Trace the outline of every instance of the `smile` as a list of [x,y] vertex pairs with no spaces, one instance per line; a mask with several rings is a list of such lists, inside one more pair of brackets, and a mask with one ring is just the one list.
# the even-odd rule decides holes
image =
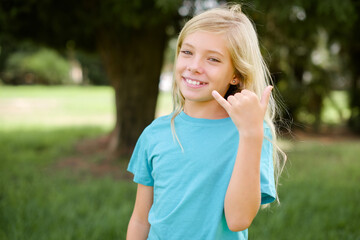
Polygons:
[[200,87],[206,85],[207,85],[207,83],[195,80],[190,79],[188,78],[184,78],[183,76],[183,80],[187,83],[188,86],[195,87]]

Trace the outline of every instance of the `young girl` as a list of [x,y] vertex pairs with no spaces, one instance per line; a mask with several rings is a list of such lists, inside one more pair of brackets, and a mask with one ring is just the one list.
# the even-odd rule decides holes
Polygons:
[[269,84],[269,73],[260,52],[257,35],[251,22],[242,12],[239,4],[228,8],[220,8],[207,11],[195,17],[186,23],[178,38],[173,90],[174,102],[174,113],[154,120],[143,132],[139,139],[127,169],[134,174],[134,181],[139,184],[133,213],[128,226],[127,239],[174,240],[206,240],[247,239],[247,230],[257,213],[261,204],[268,204],[276,199],[274,172],[278,158],[273,146],[275,135],[273,120],[275,111],[275,103],[271,95],[272,88]]

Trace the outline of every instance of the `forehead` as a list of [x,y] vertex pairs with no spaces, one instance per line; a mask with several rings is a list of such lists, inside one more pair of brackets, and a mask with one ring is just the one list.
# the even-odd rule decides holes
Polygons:
[[229,54],[227,46],[227,42],[224,34],[201,31],[197,31],[187,35],[184,39],[181,47],[183,47],[187,46],[195,48],[200,51],[213,51],[218,52],[225,56],[229,56]]

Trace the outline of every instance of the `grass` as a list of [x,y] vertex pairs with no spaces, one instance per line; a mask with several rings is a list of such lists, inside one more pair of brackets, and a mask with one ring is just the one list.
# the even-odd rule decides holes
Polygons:
[[112,92],[111,88],[107,87],[80,87],[76,86],[68,87],[24,86],[12,87],[8,87],[0,86],[0,125],[7,129],[16,128],[30,128],[39,127],[41,128],[48,127],[52,128],[58,126],[70,126],[93,125],[110,127],[114,124],[114,120],[113,116],[115,112],[114,108]]
[[360,239],[360,230],[358,226],[360,219],[360,209],[358,205],[360,198],[360,190],[359,186],[360,176],[360,163],[359,159],[360,151],[360,141],[351,141],[324,143],[310,141],[293,143],[288,152],[289,162],[281,180],[282,185],[278,188],[281,201],[280,207],[275,205],[268,209],[261,211],[255,220],[250,232],[252,239],[328,239]]
[[[0,240],[35,239],[125,239],[127,225],[133,206],[136,188],[135,184],[126,180],[115,179],[110,176],[96,177],[86,172],[75,172],[58,168],[57,165],[61,160],[74,154],[74,145],[80,140],[102,135],[112,128],[113,111],[111,103],[112,95],[111,89],[104,87],[49,87],[0,87]],[[360,178],[360,141],[318,142],[309,140],[301,142],[287,141],[285,145],[289,159],[286,170],[282,176],[280,190],[281,206],[274,205],[267,209],[260,211],[249,231],[249,239],[356,239],[360,239],[360,230],[358,226],[360,219],[360,209],[358,205],[360,198],[360,189],[358,185]],[[169,111],[169,94],[161,94],[159,100],[158,116]],[[16,101],[20,98],[28,106],[16,109]],[[43,103],[56,102],[56,104],[41,108]],[[40,122],[39,116],[44,117]]]
[[110,178],[94,178],[89,175],[74,175],[66,171],[59,171],[55,166],[56,162],[72,153],[75,142],[83,138],[95,136],[101,134],[104,130],[88,127],[83,128],[63,128],[55,130],[17,131],[9,131],[1,132],[0,145],[1,158],[0,193],[0,239],[124,239],[127,222],[131,212],[135,191],[135,186],[126,181],[115,181]]

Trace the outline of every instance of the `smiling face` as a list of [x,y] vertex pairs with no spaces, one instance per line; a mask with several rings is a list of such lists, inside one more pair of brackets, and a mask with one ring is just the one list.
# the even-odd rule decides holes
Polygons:
[[176,80],[182,94],[185,99],[185,105],[187,101],[198,102],[213,102],[214,100],[211,94],[212,90],[217,90],[223,97],[229,88],[230,84],[234,85],[239,83],[238,79],[235,77],[234,70],[230,55],[226,46],[226,41],[223,35],[214,33],[198,31],[188,35],[183,41],[177,58],[175,72]]

